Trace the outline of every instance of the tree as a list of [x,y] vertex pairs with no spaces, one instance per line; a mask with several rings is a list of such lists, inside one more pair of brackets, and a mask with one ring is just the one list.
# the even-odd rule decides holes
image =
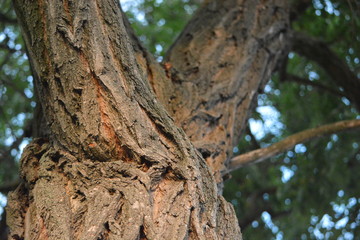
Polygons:
[[[21,174],[24,181],[9,197],[8,218],[12,237],[68,239],[77,238],[176,239],[180,238],[235,239],[241,237],[233,209],[221,196],[223,179],[232,170],[240,165],[231,160],[233,147],[238,142],[247,119],[255,104],[256,97],[275,70],[280,68],[289,51],[290,43],[302,39],[289,30],[289,11],[286,1],[245,1],[240,3],[233,1],[209,1],[203,4],[165,56],[163,66],[159,65],[139,42],[116,2],[107,1],[90,3],[66,1],[62,4],[40,2],[39,4],[16,1],[16,9],[24,32],[39,98],[46,121],[37,121],[38,137],[24,151],[21,161]],[[344,88],[351,100],[356,103],[356,87]],[[359,126],[357,121],[344,122],[346,128]],[[356,86],[358,80],[349,73],[348,81]],[[264,156],[262,151],[255,161]]]

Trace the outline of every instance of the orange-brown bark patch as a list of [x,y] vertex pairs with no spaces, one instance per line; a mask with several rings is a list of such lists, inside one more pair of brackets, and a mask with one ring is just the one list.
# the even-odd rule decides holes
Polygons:
[[[97,96],[97,100],[99,108],[100,118],[101,123],[100,124],[100,129],[101,135],[105,140],[109,146],[115,152],[115,156],[125,161],[131,161],[131,154],[127,148],[123,147],[118,137],[111,120],[109,116],[110,114],[108,105],[106,100],[104,97],[106,93],[101,85],[101,81],[92,71],[92,77],[94,84],[96,88]],[[91,145],[94,146],[96,145]]]
[[45,226],[43,218],[40,218],[39,223],[40,226],[39,237],[38,239],[46,240],[49,239],[46,226]]
[[163,64],[166,74],[166,76],[169,78],[171,78],[171,71],[170,71],[172,67],[172,64],[170,62],[166,62]]
[[64,11],[68,21],[72,21],[72,20],[69,8],[69,4],[68,0],[64,0],[63,3]]

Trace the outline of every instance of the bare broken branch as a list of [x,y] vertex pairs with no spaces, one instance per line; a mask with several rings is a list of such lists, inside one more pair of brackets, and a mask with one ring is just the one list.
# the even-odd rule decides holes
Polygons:
[[233,171],[245,165],[252,163],[257,163],[263,161],[267,159],[275,156],[290,149],[299,143],[303,143],[316,138],[350,129],[360,128],[360,119],[350,120],[335,122],[337,123],[328,124],[318,127],[306,130],[292,135],[279,142],[276,143],[268,147],[259,149],[242,154],[235,157],[231,159],[229,166],[229,171]]

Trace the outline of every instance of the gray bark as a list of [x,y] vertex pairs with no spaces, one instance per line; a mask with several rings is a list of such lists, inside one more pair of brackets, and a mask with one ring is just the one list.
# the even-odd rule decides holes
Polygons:
[[42,0],[36,1],[14,0],[35,76],[39,97],[50,134],[48,138],[36,138],[24,151],[21,161],[21,176],[24,182],[8,197],[7,222],[10,228],[9,239],[242,239],[233,207],[218,194],[226,162],[231,156],[231,149],[237,140],[258,92],[269,78],[284,47],[288,13],[286,1],[209,1],[197,13],[168,53],[164,69],[141,46],[129,27],[116,1],[109,0],[49,1]]

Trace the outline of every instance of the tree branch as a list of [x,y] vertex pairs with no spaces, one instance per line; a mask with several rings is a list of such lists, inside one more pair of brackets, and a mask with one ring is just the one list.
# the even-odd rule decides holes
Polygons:
[[20,183],[20,181],[18,178],[17,180],[0,185],[0,192],[4,194],[6,194],[10,191],[14,190]]
[[[104,226],[112,216],[108,211],[118,212],[117,221],[130,228],[118,228],[110,223],[105,237],[117,239],[122,238],[175,239],[187,237],[204,239],[219,238],[221,233],[226,233],[229,239],[234,239],[241,235],[233,209],[218,195],[214,179],[206,164],[182,130],[176,127],[173,121],[151,91],[141,70],[139,65],[148,63],[139,62],[133,51],[133,44],[123,23],[117,1],[78,1],[74,7],[57,1],[53,4],[15,0],[14,4],[24,33],[24,39],[29,49],[29,58],[32,63],[40,100],[51,133],[50,141],[39,139],[32,142],[24,151],[23,158],[40,162],[35,170],[31,161],[21,161],[21,169],[26,176],[36,176],[33,182],[32,177],[26,178],[26,184],[39,186],[43,190],[52,185],[57,187],[31,202],[17,204],[22,196],[19,192],[12,194],[13,198],[8,203],[8,213],[14,213],[16,220],[10,226],[12,234],[23,234],[23,218],[26,214],[20,213],[18,205],[24,206],[24,212],[29,211],[39,203],[56,202],[37,211],[31,218],[35,219],[44,214],[56,211],[54,219],[43,219],[47,229],[52,229],[52,239],[67,238],[72,239],[76,236],[87,238],[102,237]],[[78,223],[85,223],[80,227],[84,229],[93,228],[91,232],[84,232],[76,226],[70,231],[66,219],[73,213],[68,201],[58,201],[58,193],[70,198],[74,193],[66,190],[68,185],[93,189],[93,178],[112,189],[112,197],[106,197],[104,204],[93,204],[97,197],[103,198],[106,187],[98,187],[92,192],[94,197],[85,199],[80,204],[87,206]],[[57,170],[47,168],[46,176],[66,176],[67,180],[65,184],[56,183],[63,178],[53,177],[44,182],[35,174],[45,171],[44,167],[53,162],[54,157],[63,166]],[[42,158],[34,155],[35,149],[47,149],[54,153]],[[79,171],[67,175],[75,162],[88,173],[86,177]],[[120,209],[137,201],[139,207],[129,207],[125,213]],[[25,227],[31,231],[41,231],[36,224]],[[33,196],[34,188],[27,186],[29,196]],[[167,224],[168,220],[174,222],[174,215],[180,224]],[[92,212],[101,212],[103,216],[88,215]],[[88,159],[94,167],[95,171],[89,169]],[[35,47],[32,43],[33,39],[40,39]],[[67,16],[71,16],[74,21],[69,23]],[[100,172],[107,172],[110,174],[99,176]],[[117,185],[112,179],[122,182]],[[58,214],[59,209],[63,209],[62,214]],[[130,214],[137,218],[127,218]],[[36,21],[40,24],[28,24]],[[163,226],[168,226],[165,232]]]
[[165,57],[165,63],[168,67],[168,74],[174,85],[174,91],[169,103],[173,117],[177,124],[183,128],[194,144],[200,151],[214,173],[217,182],[222,182],[220,171],[224,169],[225,161],[232,157],[232,149],[237,143],[245,127],[248,117],[247,113],[252,111],[258,94],[269,79],[279,59],[287,48],[286,33],[289,25],[288,20],[288,1],[233,1],[213,0],[206,1],[193,17],[175,42],[170,48]]
[[0,43],[0,49],[7,51],[10,53],[15,53],[17,51],[19,51],[13,48],[10,48],[7,44],[3,43]]
[[307,36],[304,34],[296,32],[291,32],[290,36],[293,51],[294,51],[310,60],[314,61],[326,71],[330,77],[331,80],[337,85],[343,88],[346,95],[360,112],[360,79],[351,71],[346,63],[341,59],[330,49],[326,43],[317,39]]
[[284,80],[289,81],[296,82],[302,84],[312,86],[320,90],[326,91],[334,95],[341,97],[348,97],[345,95],[347,94],[342,92],[317,82],[311,81],[304,78],[302,78],[292,74],[286,74],[286,79]]
[[290,18],[291,22],[296,20],[306,11],[309,6],[311,6],[312,2],[311,0],[296,0],[298,1],[293,1],[293,4],[291,5]]
[[0,13],[0,22],[2,22],[8,24],[17,24],[17,20],[13,18],[11,18],[2,13]]
[[276,187],[271,187],[269,188],[260,190],[260,191],[250,194],[246,201],[246,206],[244,206],[246,210],[246,214],[241,218],[239,220],[239,224],[242,230],[244,231],[244,229],[248,227],[252,222],[259,219],[263,212],[268,212],[272,217],[273,218],[281,216],[286,213],[289,213],[289,211],[275,211],[272,205],[268,203],[270,202],[264,200],[263,196],[266,192],[270,195],[275,196],[277,189]]
[[331,124],[324,125],[316,128],[305,130],[301,132],[295,134],[288,137],[283,140],[268,147],[259,149],[243,154],[237,156],[231,159],[229,166],[229,171],[233,171],[247,164],[260,162],[277,155],[290,149],[299,143],[303,143],[312,139],[342,131],[356,128],[360,128],[360,120],[348,120],[346,121],[342,121]]
[[[29,99],[24,92],[24,90],[17,86],[15,81],[13,81],[9,79],[2,77],[4,78],[0,79],[0,83],[6,85],[4,86],[12,88],[15,92],[16,92],[20,94],[20,96],[27,100]],[[0,70],[2,69],[0,66]]]

